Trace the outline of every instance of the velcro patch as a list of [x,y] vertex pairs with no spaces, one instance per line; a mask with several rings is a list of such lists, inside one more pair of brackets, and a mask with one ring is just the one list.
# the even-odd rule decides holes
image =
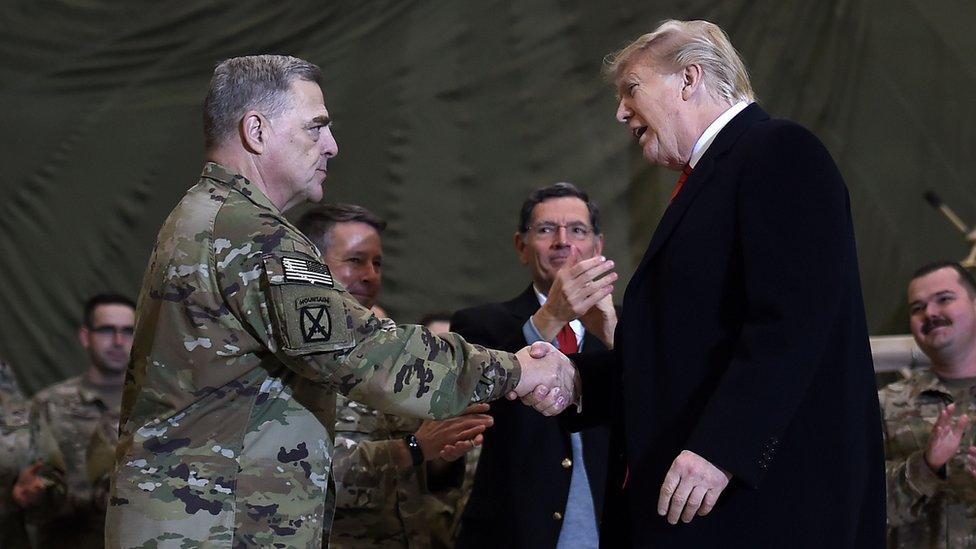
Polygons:
[[319,342],[326,342],[330,340],[332,329],[332,322],[327,305],[306,305],[300,307],[299,311],[300,317],[300,325],[303,338],[306,343]]
[[321,263],[311,260],[301,258],[283,257],[281,259],[284,277],[286,282],[294,282],[323,285],[331,288],[334,287],[334,280],[328,267]]

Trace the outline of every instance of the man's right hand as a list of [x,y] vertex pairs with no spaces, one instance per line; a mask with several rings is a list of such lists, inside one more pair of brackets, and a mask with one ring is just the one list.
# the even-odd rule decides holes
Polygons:
[[583,320],[589,330],[603,340],[608,332],[611,348],[613,329],[616,324],[616,314],[612,304],[613,283],[617,280],[618,274],[609,271],[614,267],[614,262],[602,256],[581,260],[579,250],[573,247],[566,263],[556,274],[548,293],[546,302],[532,317],[533,325],[545,341],[552,341],[565,324],[577,318]]
[[954,420],[953,417],[956,407],[954,403],[947,406],[940,414],[932,430],[924,456],[927,463],[932,470],[938,472],[952,457],[957,451],[964,432],[970,421],[968,415],[964,414]]
[[430,420],[424,421],[415,434],[424,456],[427,461],[440,457],[446,461],[454,461],[481,443],[483,439],[482,433],[493,424],[493,416],[487,415],[489,404],[474,404],[469,406],[457,417],[438,421]]
[[44,465],[41,461],[34,464],[20,471],[17,479],[12,489],[12,498],[15,503],[22,508],[28,508],[33,506],[39,502],[41,497],[48,486],[48,482],[41,474],[41,470]]
[[516,352],[516,356],[522,368],[521,378],[514,391],[508,395],[509,400],[520,396],[525,403],[547,416],[557,415],[576,399],[576,371],[569,359],[550,344],[545,342],[536,342]]

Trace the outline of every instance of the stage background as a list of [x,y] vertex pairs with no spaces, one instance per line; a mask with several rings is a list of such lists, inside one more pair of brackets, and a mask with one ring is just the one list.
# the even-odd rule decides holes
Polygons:
[[870,327],[874,334],[905,332],[904,285],[911,270],[923,262],[940,258],[962,259],[968,250],[958,233],[920,198],[925,189],[935,190],[965,219],[976,224],[974,173],[976,49],[976,3],[966,0],[868,0],[630,1],[572,2],[559,0],[395,2],[10,0],[0,3],[0,83],[2,166],[0,213],[1,356],[10,361],[29,393],[85,367],[75,334],[86,297],[109,289],[135,296],[158,227],[185,190],[195,182],[203,164],[200,109],[213,66],[225,57],[253,53],[289,53],[315,62],[325,70],[325,95],[341,150],[326,183],[326,199],[361,203],[387,218],[384,305],[398,321],[415,321],[425,312],[508,298],[521,290],[528,279],[511,247],[518,207],[528,190],[563,179],[587,188],[603,208],[608,251],[626,281],[651,236],[676,174],[645,165],[628,135],[614,119],[614,92],[600,78],[602,58],[665,18],[707,18],[724,26],[745,58],[762,106],[775,116],[798,120],[822,137],[846,176],[852,199]]

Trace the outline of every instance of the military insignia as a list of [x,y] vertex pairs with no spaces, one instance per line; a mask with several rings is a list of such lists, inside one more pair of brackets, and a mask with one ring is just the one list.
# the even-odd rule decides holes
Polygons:
[[318,306],[305,306],[300,309],[300,323],[302,335],[306,343],[313,342],[325,342],[330,340],[332,328],[331,318],[326,306],[316,305]]
[[325,265],[316,261],[298,258],[284,257],[281,259],[284,277],[287,282],[299,282],[303,283],[324,285],[330,287],[334,287],[334,281],[329,268]]

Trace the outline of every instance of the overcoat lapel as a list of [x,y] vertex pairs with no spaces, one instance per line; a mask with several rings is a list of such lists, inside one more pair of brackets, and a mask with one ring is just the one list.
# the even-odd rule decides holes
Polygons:
[[686,180],[681,191],[665,211],[654,233],[647,249],[631,280],[631,284],[635,281],[641,279],[641,275],[649,263],[671,235],[698,194],[710,180],[714,171],[716,161],[730,149],[750,126],[770,117],[754,102],[737,115],[721,130]]

